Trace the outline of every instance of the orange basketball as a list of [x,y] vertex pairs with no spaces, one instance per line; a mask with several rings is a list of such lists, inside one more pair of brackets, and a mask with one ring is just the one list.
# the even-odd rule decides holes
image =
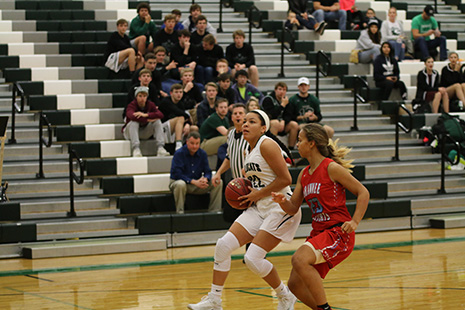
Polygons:
[[244,178],[235,178],[229,182],[225,190],[225,197],[230,206],[236,209],[241,210],[248,208],[248,204],[240,205],[241,201],[237,198],[248,194],[252,191],[248,188],[251,187],[251,183],[248,179]]

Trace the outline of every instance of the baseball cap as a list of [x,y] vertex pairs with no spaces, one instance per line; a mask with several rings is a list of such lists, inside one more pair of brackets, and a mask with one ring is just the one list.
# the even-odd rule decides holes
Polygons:
[[298,79],[297,87],[298,86],[302,84],[310,85],[309,79],[306,77],[302,77]]
[[135,96],[139,95],[137,94],[140,93],[142,92],[147,94],[147,96],[149,92],[149,88],[145,86],[140,86],[136,88],[135,92]]
[[424,13],[425,12],[427,16],[433,16],[434,14],[434,10],[432,6],[430,5],[426,5],[424,9]]
[[378,26],[379,27],[378,21],[375,19],[370,19],[368,22],[368,26],[374,25],[373,24]]

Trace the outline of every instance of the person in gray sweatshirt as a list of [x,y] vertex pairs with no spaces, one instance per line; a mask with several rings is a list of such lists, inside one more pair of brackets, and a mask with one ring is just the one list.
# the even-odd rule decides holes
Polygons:
[[381,42],[389,42],[392,47],[394,48],[394,52],[396,60],[401,61],[404,59],[406,47],[406,38],[404,34],[403,25],[402,20],[396,20],[397,14],[397,9],[394,7],[390,7],[388,15],[389,17],[387,21],[383,22],[381,28]]
[[379,26],[377,20],[373,19],[368,22],[368,29],[362,30],[356,44],[356,49],[360,50],[359,55],[359,63],[370,63],[380,54],[380,50],[381,36],[379,30]]

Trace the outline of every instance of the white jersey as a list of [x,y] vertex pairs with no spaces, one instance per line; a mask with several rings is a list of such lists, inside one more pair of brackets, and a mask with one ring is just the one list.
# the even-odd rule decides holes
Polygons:
[[[260,150],[261,145],[267,138],[275,143],[277,143],[267,136],[263,135],[258,141],[254,148],[250,153],[247,149],[244,167],[246,176],[251,182],[254,189],[260,190],[272,183],[277,177],[277,176],[263,157]],[[265,210],[276,206],[281,209],[279,205],[272,201],[271,195],[261,199],[257,202],[257,206],[260,211],[267,211]],[[280,191],[284,194],[288,194],[288,199],[292,194],[289,186],[287,186]]]

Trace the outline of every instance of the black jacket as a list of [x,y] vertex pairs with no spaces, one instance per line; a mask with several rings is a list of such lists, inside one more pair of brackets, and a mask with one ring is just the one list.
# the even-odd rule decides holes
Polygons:
[[444,66],[441,72],[441,79],[440,86],[444,87],[448,87],[456,83],[464,83],[463,78],[460,72],[458,71],[452,70],[449,65]]
[[429,82],[428,84],[428,76],[426,72],[426,68],[418,72],[417,79],[417,86],[416,99],[423,100],[424,100],[427,92],[430,91],[438,91],[439,85],[439,81],[440,77],[438,72],[437,71],[433,69],[432,75],[430,84]]

